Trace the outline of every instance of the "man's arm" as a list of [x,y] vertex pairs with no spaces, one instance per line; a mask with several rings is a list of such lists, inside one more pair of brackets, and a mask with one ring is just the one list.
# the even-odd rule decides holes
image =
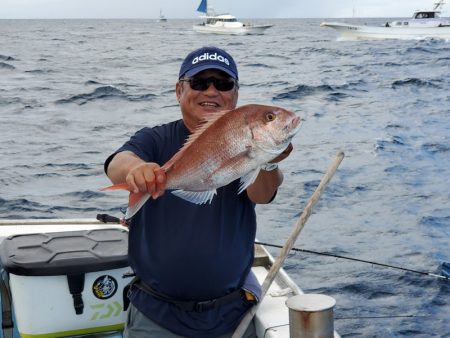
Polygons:
[[281,184],[283,180],[283,173],[278,168],[271,171],[267,171],[261,170],[260,171],[254,183],[249,186],[246,191],[249,198],[252,202],[259,204],[265,204],[270,202],[273,198],[278,188]]
[[132,152],[128,151],[124,151],[116,154],[110,162],[107,168],[107,175],[114,184],[125,183],[126,181],[126,177],[131,169],[145,162]]
[[164,193],[166,182],[166,176],[164,172],[157,163],[150,163],[146,162],[130,151],[124,151],[116,154],[108,165],[107,171],[107,175],[114,184],[127,183],[131,191],[136,192],[147,192],[151,194],[153,198],[156,198]]

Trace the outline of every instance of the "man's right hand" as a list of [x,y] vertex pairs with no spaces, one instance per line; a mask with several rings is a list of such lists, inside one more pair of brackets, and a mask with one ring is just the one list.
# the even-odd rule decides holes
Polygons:
[[107,175],[114,184],[127,183],[129,190],[135,193],[140,192],[148,192],[154,199],[164,194],[166,186],[166,174],[157,163],[150,163],[146,162],[130,151],[125,151],[116,154],[109,164],[107,171]]
[[147,192],[155,199],[164,194],[166,183],[166,175],[163,169],[156,163],[151,163],[143,162],[134,167],[132,167],[126,176],[126,182],[130,188],[130,190],[136,193],[139,192]]

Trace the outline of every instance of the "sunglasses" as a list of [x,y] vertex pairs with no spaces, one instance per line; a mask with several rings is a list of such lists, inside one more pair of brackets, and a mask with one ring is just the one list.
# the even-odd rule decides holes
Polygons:
[[219,91],[228,91],[232,90],[235,86],[238,87],[237,81],[232,78],[225,79],[221,79],[214,77],[203,78],[197,77],[190,78],[183,78],[178,81],[189,82],[191,89],[198,91],[204,91],[208,89],[211,84],[213,84],[215,88]]

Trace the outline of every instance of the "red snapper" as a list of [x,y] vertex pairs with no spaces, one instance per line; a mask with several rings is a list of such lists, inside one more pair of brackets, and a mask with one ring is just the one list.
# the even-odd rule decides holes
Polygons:
[[[205,120],[189,137],[181,149],[167,162],[162,167],[167,176],[167,183],[166,188],[179,197],[196,204],[210,203],[216,193],[217,188],[224,186],[237,179],[241,179],[239,193],[245,190],[257,177],[262,165],[278,156],[289,144],[291,140],[300,128],[300,118],[291,112],[279,107],[250,104],[229,111],[219,112],[208,115]],[[129,203],[125,218],[129,219],[141,208],[150,197],[148,193],[136,193],[130,192]],[[102,190],[130,189],[126,183],[103,188]]]

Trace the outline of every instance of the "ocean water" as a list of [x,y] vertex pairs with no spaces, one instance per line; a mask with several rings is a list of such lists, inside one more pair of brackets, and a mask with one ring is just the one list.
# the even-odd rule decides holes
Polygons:
[[[103,160],[139,128],[171,121],[180,117],[174,89],[180,64],[187,52],[204,45],[217,45],[229,51],[238,62],[241,84],[239,104],[254,103],[278,105],[296,112],[303,120],[302,128],[293,141],[295,151],[281,165],[286,179],[273,204],[257,207],[259,226],[257,236],[262,241],[282,245],[336,153],[343,150],[346,156],[298,238],[296,247],[358,258],[438,274],[442,263],[450,260],[450,41],[437,40],[385,41],[337,41],[334,30],[319,27],[320,19],[285,20],[264,20],[276,24],[262,36],[219,36],[195,34],[191,29],[194,20],[170,20],[164,24],[149,20],[0,20],[0,218],[90,218],[101,212],[120,216],[127,199],[126,194],[100,192],[98,188],[110,184],[103,172]],[[352,261],[296,252],[286,260],[285,269],[306,293],[325,293],[336,299],[335,328],[344,337],[450,337],[450,284],[447,280]],[[279,250],[271,248],[275,257]]]

